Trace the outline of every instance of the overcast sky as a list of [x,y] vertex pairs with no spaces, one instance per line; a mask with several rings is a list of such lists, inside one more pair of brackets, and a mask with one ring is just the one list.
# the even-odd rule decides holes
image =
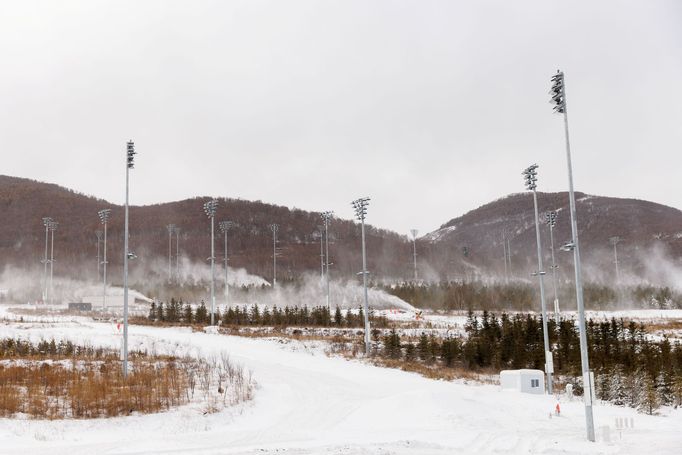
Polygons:
[[259,200],[310,210],[334,210],[340,217],[352,218],[351,199],[370,195],[369,223],[406,234],[411,227],[425,233],[454,217],[504,195],[524,190],[520,171],[533,162],[539,163],[539,190],[556,191],[567,189],[563,124],[548,102],[549,78],[559,68],[565,71],[576,189],[593,194],[641,198],[682,208],[682,1],[370,1],[120,1],[0,1],[0,144],[3,158],[0,173],[56,183],[121,204],[124,197],[124,141],[134,138],[139,152],[131,179],[131,204],[147,204],[203,195]]

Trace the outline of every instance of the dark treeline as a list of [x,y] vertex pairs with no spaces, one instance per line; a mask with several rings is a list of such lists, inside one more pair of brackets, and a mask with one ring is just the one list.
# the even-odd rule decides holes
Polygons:
[[[360,328],[364,326],[364,313],[361,307],[356,314],[350,310],[342,311],[338,306],[332,314],[326,306],[307,307],[307,306],[264,307],[255,306],[240,306],[230,307],[222,313],[216,312],[215,319],[223,325],[232,326],[275,326],[281,328],[292,326],[337,327]],[[180,323],[187,324],[208,324],[210,320],[210,312],[203,301],[195,310],[192,305],[171,299],[169,303],[153,302],[150,308],[148,319],[155,322]],[[382,316],[376,316],[370,311],[370,320],[373,327],[384,328],[388,326],[388,320]]]
[[[589,354],[591,369],[595,371],[598,397],[621,405],[627,405],[652,413],[661,405],[682,405],[682,345],[667,340],[653,341],[646,337],[643,326],[622,320],[600,321],[589,320],[588,325]],[[504,315],[500,317],[484,312],[481,318],[470,314],[466,326],[468,337],[452,337],[441,339],[424,334],[415,342],[402,340],[395,328],[382,338],[381,349],[376,353],[389,358],[420,362],[447,368],[463,368],[468,370],[497,372],[503,369],[530,368],[544,370],[544,349],[541,319],[531,315]],[[579,337],[575,320],[567,319],[558,323],[549,319],[548,327],[553,354],[555,373],[573,384],[577,393],[582,393]]]
[[[396,296],[417,307],[444,310],[526,311],[539,309],[538,286],[534,283],[486,283],[475,281],[468,282],[451,281],[436,283],[407,283],[380,286],[383,290]],[[589,309],[600,310],[613,309],[628,304],[641,308],[669,309],[682,307],[682,295],[667,287],[659,287],[643,285],[615,289],[604,285],[587,283],[584,287],[585,306]],[[559,302],[571,302],[562,306],[563,309],[575,309],[575,290],[573,286],[562,286],[559,290]],[[550,290],[548,296],[548,303],[553,297]]]

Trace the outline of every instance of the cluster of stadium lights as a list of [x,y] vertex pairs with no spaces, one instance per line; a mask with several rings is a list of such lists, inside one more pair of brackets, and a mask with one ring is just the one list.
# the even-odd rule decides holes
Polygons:
[[365,230],[365,220],[370,199],[369,197],[362,197],[351,202],[355,212],[356,217],[361,223],[362,253],[362,271],[360,272],[363,278],[364,300],[364,323],[365,327],[364,332],[364,337],[366,354],[370,355],[370,328],[368,302],[367,277],[368,273],[367,268],[366,253]]
[[[585,384],[589,385],[589,364],[587,356],[587,342],[585,330],[584,310],[579,248],[572,175],[572,170],[568,132],[567,108],[564,75],[560,70],[551,78],[552,84],[550,92],[554,112],[564,116],[566,146],[569,182],[569,194],[571,214],[572,241],[562,246],[564,250],[573,251],[576,280],[576,293],[579,317],[581,360]],[[130,140],[126,145],[126,188],[124,250],[124,360],[123,373],[127,376],[128,286],[128,259],[135,257],[128,249],[128,214],[129,170],[134,167],[135,146]],[[361,222],[363,268],[361,272],[364,286],[365,334],[366,349],[369,354],[369,333],[366,254],[364,225],[369,199],[365,197],[352,201],[356,217]],[[52,286],[52,266],[54,262],[54,232],[59,225],[50,218],[44,218],[43,222],[46,229],[45,266],[44,278],[45,284],[44,298],[48,295],[47,276],[47,263],[51,265],[50,286]],[[536,192],[537,184],[537,165],[532,165],[523,172],[526,188],[534,193],[536,210],[535,210],[539,268],[537,273],[540,277],[541,289],[542,293],[542,265],[541,261]],[[204,204],[205,213],[211,220],[211,298],[212,302],[211,323],[213,322],[215,300],[214,291],[214,220],[218,202],[214,199]],[[592,418],[591,397],[589,391],[585,396],[587,428],[588,439],[594,442],[594,426]],[[327,285],[327,298],[329,303],[329,288],[328,223],[331,218],[331,212],[324,212],[323,217],[327,242],[326,260],[323,264],[323,273],[326,265]],[[104,281],[103,310],[106,292],[106,229],[109,209],[99,211],[101,221],[104,226],[105,247],[104,262]],[[279,225],[271,223],[270,228],[273,234],[273,287],[276,282],[276,248]],[[231,226],[230,221],[220,222],[220,229],[225,235],[225,265],[227,271],[227,231]],[[175,225],[169,225],[169,280],[171,275],[170,248],[170,240],[173,233],[180,234]],[[552,232],[556,224],[556,212],[550,212],[546,220]],[[52,232],[52,253],[49,261],[47,257],[47,242],[48,232]],[[612,242],[615,249],[619,239],[613,237]],[[546,323],[543,295],[543,323]],[[416,242],[414,256],[416,280]],[[416,231],[412,231],[413,240],[416,240]],[[553,260],[552,268],[556,267]]]

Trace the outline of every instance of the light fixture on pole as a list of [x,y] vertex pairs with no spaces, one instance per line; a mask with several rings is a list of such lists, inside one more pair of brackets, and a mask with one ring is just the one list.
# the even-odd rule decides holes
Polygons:
[[549,339],[546,308],[544,284],[544,276],[546,272],[543,270],[542,251],[539,223],[537,196],[537,164],[533,164],[523,171],[526,188],[533,193],[537,254],[538,270],[533,274],[538,276],[540,287],[541,308],[545,357],[545,369],[547,380],[548,395],[553,393],[553,361],[552,354],[549,343]]
[[330,220],[333,218],[333,211],[326,211],[321,214],[324,224],[325,246],[325,261],[326,293],[326,297],[327,309],[330,310],[330,274],[329,266],[330,268],[329,253],[329,234],[328,229]]
[[557,211],[548,211],[545,215],[545,221],[548,225],[550,230],[551,258],[552,262],[551,267],[552,271],[554,295],[554,302],[555,322],[559,322],[560,315],[556,271],[558,267],[555,260],[554,231],[558,217]]
[[369,196],[352,201],[352,205],[354,209],[356,217],[361,223],[362,255],[362,269],[361,273],[363,277],[364,297],[364,316],[365,334],[364,332],[365,349],[366,355],[370,355],[370,327],[368,301],[367,278],[368,274],[366,260],[365,231],[365,220],[370,199]]
[[101,275],[100,273],[101,265],[101,254],[100,248],[103,234],[103,230],[96,230],[95,233],[97,240],[97,279],[98,281]]
[[234,222],[226,220],[219,222],[219,227],[221,231],[224,235],[224,257],[225,279],[225,301],[226,305],[229,305],[229,296],[228,273],[228,251],[227,238],[228,230],[234,226]]
[[204,204],[204,210],[211,223],[211,255],[209,259],[211,263],[211,289],[210,287],[211,295],[211,325],[215,325],[215,249],[214,234],[215,218],[218,202],[216,199],[212,199]]
[[276,272],[277,268],[276,260],[277,254],[276,255],[277,234],[279,230],[279,225],[275,223],[268,225],[273,234],[273,281],[272,285],[273,289],[276,287],[277,276]]
[[618,236],[614,236],[609,239],[609,242],[613,245],[614,253],[614,260],[616,276],[616,285],[620,284],[620,275],[618,257],[617,249],[617,245],[622,239]]
[[130,169],[134,168],[134,157],[136,154],[134,143],[131,139],[126,145],[126,183],[125,196],[124,219],[124,253],[123,257],[124,265],[124,306],[123,311],[124,315],[123,336],[123,375],[127,379],[128,371],[128,263],[129,259],[133,258],[134,254],[129,251],[129,173]]
[[53,277],[54,255],[54,233],[58,227],[59,223],[54,221],[51,221],[48,226],[51,233],[51,242],[50,265],[50,276],[49,295],[49,299],[51,304],[55,303],[54,302],[54,296]]
[[167,224],[166,227],[168,234],[168,283],[172,282],[172,236],[176,228],[175,224]]
[[416,229],[411,229],[410,232],[412,237],[413,249],[413,265],[414,279],[415,283],[416,283],[418,279],[417,262],[416,243],[416,239],[418,234],[418,230]]
[[103,290],[102,313],[104,314],[106,310],[106,297],[107,275],[107,233],[108,221],[111,209],[104,209],[97,212],[101,223],[104,227],[103,232],[104,232],[103,243],[103,259],[102,263],[103,267]]
[[43,297],[42,299],[43,303],[47,303],[48,295],[48,280],[47,269],[49,262],[48,254],[49,240],[49,226],[52,221],[52,217],[43,217],[42,221],[45,228],[45,250],[43,262],[44,266],[44,284]]
[[554,112],[563,114],[569,187],[569,193],[572,239],[570,243],[574,257],[576,296],[578,313],[579,335],[581,355],[581,366],[585,390],[584,397],[587,439],[594,442],[595,438],[594,424],[592,406],[592,391],[594,387],[590,377],[584,307],[579,240],[578,236],[576,207],[573,183],[572,167],[568,127],[565,82],[563,72],[559,71],[551,78],[552,84],[550,94]]

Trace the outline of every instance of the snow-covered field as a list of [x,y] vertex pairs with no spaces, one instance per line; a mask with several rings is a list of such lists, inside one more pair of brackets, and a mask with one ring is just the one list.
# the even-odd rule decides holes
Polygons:
[[[326,356],[318,343],[236,337],[207,333],[194,333],[187,329],[131,326],[131,348],[209,357],[228,350],[232,359],[250,369],[259,386],[252,402],[214,414],[203,415],[199,408],[188,406],[164,414],[78,421],[37,421],[21,419],[0,419],[0,454],[185,454],[376,454],[531,453],[614,453],[651,454],[679,453],[682,442],[682,410],[665,410],[662,416],[646,416],[629,409],[600,404],[594,408],[598,443],[585,441],[583,405],[580,401],[561,401],[562,417],[548,417],[556,403],[555,398],[503,392],[496,386],[434,381],[414,374]],[[34,339],[64,338],[99,345],[117,347],[118,339],[110,324],[94,322],[85,318],[52,319],[47,322],[7,322],[0,324],[0,336],[19,336]],[[634,418],[634,428],[620,434],[614,429],[617,417]],[[610,428],[610,442],[604,441],[606,426]]]

